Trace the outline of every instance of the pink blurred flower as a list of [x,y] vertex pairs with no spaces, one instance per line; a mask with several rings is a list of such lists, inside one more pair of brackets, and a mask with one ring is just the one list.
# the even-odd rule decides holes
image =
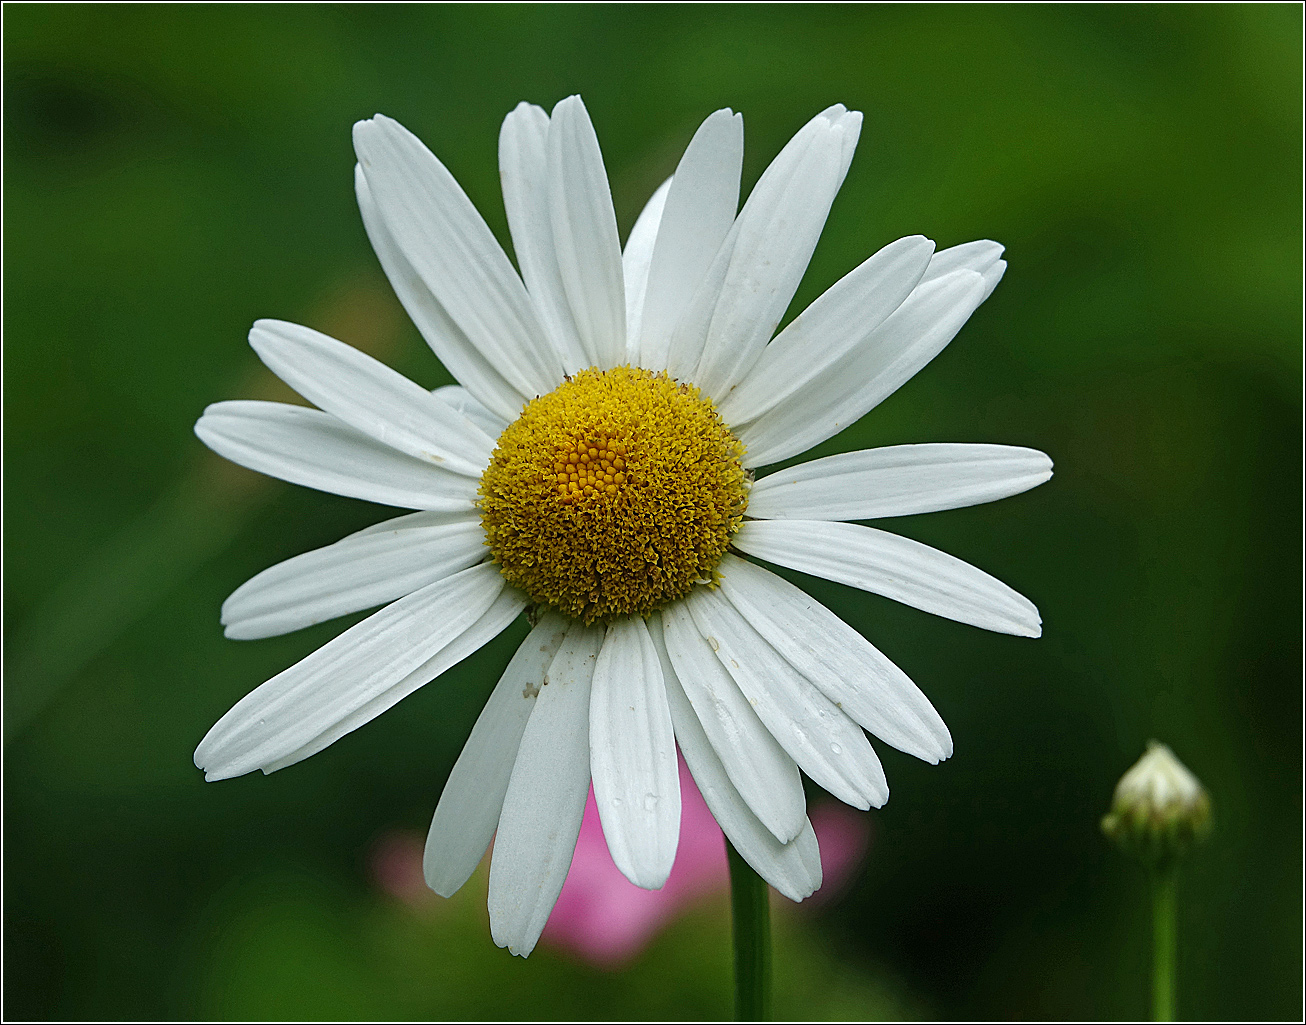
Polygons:
[[[644,890],[630,883],[615,865],[607,848],[592,789],[589,796],[569,873],[542,936],[545,941],[600,966],[615,967],[629,960],[677,915],[708,896],[728,890],[728,874],[724,838],[682,759],[679,764],[682,805],[680,840],[673,869],[662,890]],[[848,881],[866,849],[870,835],[867,817],[841,804],[825,804],[812,809],[811,820],[820,845],[824,883],[810,900],[827,899]]]
[[[662,890],[641,890],[626,879],[610,857],[591,788],[569,874],[542,936],[547,943],[598,966],[617,968],[638,954],[674,918],[699,902],[729,890],[724,838],[682,759],[679,764],[682,805],[680,842],[671,875]],[[842,804],[830,802],[813,806],[809,815],[820,844],[823,886],[804,903],[820,903],[839,893],[850,880],[869,844],[869,817]],[[369,871],[377,888],[413,908],[429,911],[443,903],[424,883],[422,866],[423,836],[411,831],[391,831],[379,837],[369,853]]]
[[372,846],[368,856],[368,867],[374,883],[381,891],[398,900],[415,907],[432,904],[436,896],[425,884],[422,867],[424,837],[412,830],[392,830],[379,837]]

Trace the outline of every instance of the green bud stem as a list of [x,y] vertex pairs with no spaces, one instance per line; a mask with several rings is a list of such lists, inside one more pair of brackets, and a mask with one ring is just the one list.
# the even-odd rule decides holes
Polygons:
[[1153,919],[1153,969],[1152,992],[1154,1021],[1173,1021],[1175,1014],[1175,987],[1177,912],[1177,865],[1171,864],[1154,867],[1151,872]]

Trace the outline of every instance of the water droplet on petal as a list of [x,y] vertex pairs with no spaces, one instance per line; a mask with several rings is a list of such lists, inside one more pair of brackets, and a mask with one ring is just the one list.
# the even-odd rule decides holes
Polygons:
[[830,746],[832,752],[836,755],[842,754],[842,747],[836,743],[832,743]]
[[658,796],[652,793],[645,794],[644,801],[643,800],[645,810],[650,812],[654,810],[659,800]]
[[611,800],[611,804],[615,807],[620,807],[623,803],[623,799],[619,797],[613,797]]

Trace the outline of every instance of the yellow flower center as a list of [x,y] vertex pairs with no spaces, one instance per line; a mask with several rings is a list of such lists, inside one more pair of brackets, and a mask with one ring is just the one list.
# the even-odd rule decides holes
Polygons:
[[550,393],[527,404],[520,418],[503,431],[480,484],[480,505],[487,542],[505,578],[539,602],[585,622],[631,614],[645,614],[688,593],[696,583],[708,581],[742,520],[750,480],[741,463],[743,448],[699,389],[642,369],[623,366],[602,372],[593,368],[579,372]]

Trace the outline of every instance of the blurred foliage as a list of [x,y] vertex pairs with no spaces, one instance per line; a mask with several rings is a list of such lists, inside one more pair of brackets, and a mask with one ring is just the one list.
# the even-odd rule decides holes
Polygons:
[[950,724],[958,753],[939,768],[883,751],[894,792],[853,892],[780,928],[778,1010],[799,1017],[1132,1018],[1146,1008],[1148,927],[1144,885],[1096,832],[1115,781],[1153,735],[1169,744],[1211,790],[1217,829],[1182,880],[1179,1011],[1194,1018],[1294,1018],[1302,1014],[1301,279],[1301,10],[1298,6],[20,6],[4,9],[5,1010],[8,1018],[709,1017],[725,1014],[728,946],[723,905],[681,921],[624,974],[606,975],[542,951],[525,964],[492,946],[477,893],[422,912],[398,907],[371,882],[367,853],[387,829],[423,829],[445,777],[520,629],[318,757],[284,772],[206,786],[190,761],[195,742],[236,699],[337,632],[339,623],[253,644],[223,641],[216,619],[221,598],[259,569],[388,515],[385,510],[260,479],[208,455],[189,430],[208,401],[283,394],[241,340],[258,316],[302,321],[371,351],[430,387],[449,382],[389,295],[353,208],[350,123],[380,110],[403,121],[440,154],[505,241],[496,165],[497,124],[516,102],[583,94],[601,137],[623,234],[705,114],[727,104],[745,113],[747,183],[811,114],[837,100],[867,113],[860,149],[793,311],[886,242],[919,231],[945,245],[990,236],[1008,246],[1005,282],[946,352],[880,408],[819,451],[918,441],[1006,442],[1045,449],[1058,465],[1049,485],[1002,503],[888,524],[990,570],[1039,603],[1046,633],[1036,642],[984,633],[831,584],[802,580],[916,678]]

